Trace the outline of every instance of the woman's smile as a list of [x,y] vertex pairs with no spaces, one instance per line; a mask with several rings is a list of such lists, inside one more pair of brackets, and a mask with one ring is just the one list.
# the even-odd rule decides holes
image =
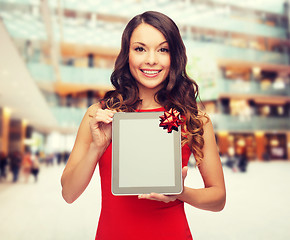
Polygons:
[[154,78],[158,76],[158,74],[163,70],[156,70],[144,69],[140,69],[140,70],[143,74],[144,76],[150,78]]

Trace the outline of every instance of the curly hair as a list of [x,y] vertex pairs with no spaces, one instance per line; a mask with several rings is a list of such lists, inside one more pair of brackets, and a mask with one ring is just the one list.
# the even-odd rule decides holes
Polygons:
[[186,50],[177,26],[169,17],[161,13],[153,11],[148,11],[136,16],[130,20],[123,32],[120,52],[116,60],[114,70],[111,76],[111,82],[115,89],[106,93],[104,100],[104,108],[108,108],[126,112],[134,112],[140,105],[142,101],[139,97],[139,92],[137,84],[130,71],[128,62],[129,56],[129,51],[130,39],[133,32],[142,22],[150,25],[159,30],[164,36],[168,43],[171,62],[169,74],[165,80],[162,88],[154,96],[156,102],[162,106],[167,110],[173,108],[180,112],[185,120],[182,126],[182,145],[188,144],[196,160],[198,166],[202,162],[203,156],[202,150],[204,143],[203,135],[204,117],[208,118],[199,111],[197,104],[198,90],[198,84],[188,76],[186,72],[187,57],[186,56]]

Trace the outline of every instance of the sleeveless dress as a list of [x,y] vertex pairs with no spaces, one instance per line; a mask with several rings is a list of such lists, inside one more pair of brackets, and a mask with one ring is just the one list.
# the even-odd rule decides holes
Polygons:
[[[192,236],[189,228],[184,209],[184,203],[178,200],[168,203],[144,199],[138,199],[138,196],[113,196],[111,190],[111,173],[112,151],[112,144],[110,144],[99,161],[99,169],[101,182],[102,198],[101,211],[95,240],[144,240],[152,239],[163,240],[192,240]],[[189,147],[186,144],[182,149],[182,166],[187,166],[191,152]],[[156,108],[158,109],[144,110],[137,110],[140,111],[164,111],[164,108]]]

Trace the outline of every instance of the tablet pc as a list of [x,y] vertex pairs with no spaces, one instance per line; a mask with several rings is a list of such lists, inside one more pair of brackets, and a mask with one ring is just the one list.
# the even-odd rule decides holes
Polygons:
[[167,130],[159,126],[160,120],[159,116],[162,115],[162,112],[119,112],[114,114],[112,126],[112,194],[117,195],[135,195],[151,193],[173,194],[177,194],[181,193],[183,188],[182,179],[181,140],[181,129],[179,125],[178,131],[167,132]]

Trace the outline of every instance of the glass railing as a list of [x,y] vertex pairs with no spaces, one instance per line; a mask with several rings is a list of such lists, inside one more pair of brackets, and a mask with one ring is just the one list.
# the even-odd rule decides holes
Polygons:
[[212,114],[210,116],[214,126],[215,130],[222,131],[237,131],[270,130],[285,130],[289,131],[290,129],[290,117],[273,117],[251,116],[235,116],[223,114]]
[[229,46],[224,45],[224,46],[219,48],[217,52],[217,56],[221,58],[228,58],[237,60],[241,60],[258,62],[276,64],[281,64],[288,65],[289,63],[289,59],[288,54],[278,53],[276,52],[262,51],[246,48],[241,48],[230,46]]
[[236,80],[228,79],[219,79],[217,80],[218,92],[221,93],[234,93],[245,94],[264,95],[285,96],[290,96],[290,85],[286,83],[282,83],[282,85],[276,84],[274,83],[266,87],[263,87],[259,82],[253,81]]
[[[187,21],[187,25],[195,26],[203,28],[208,28],[223,31],[235,32],[244,34],[257,36],[274,38],[287,39],[287,32],[285,28],[279,27],[268,26],[264,24],[259,24],[252,22],[247,21],[247,17],[243,18],[246,20],[241,20],[233,18],[229,16],[220,17],[218,16],[211,17],[204,18],[201,22],[198,18],[192,21]],[[186,22],[183,23],[186,24]]]
[[[71,66],[65,66],[60,66],[61,77],[61,81],[65,82],[83,84],[89,84],[107,86],[111,86],[110,80],[110,76],[112,72],[112,69],[92,68],[83,68]],[[29,62],[27,66],[32,76],[36,81],[43,82],[52,82],[56,81],[54,71],[51,65],[39,63]]]
[[[148,7],[158,7],[158,1],[139,1],[135,4],[129,0],[119,3],[115,1],[110,0],[102,1],[93,1],[83,2],[63,0],[62,4],[64,8],[76,10],[91,11],[99,13],[113,13],[117,15],[118,11],[123,10],[120,14],[124,16],[124,12],[124,8],[128,10],[127,13],[134,10],[140,12],[140,9],[145,9]],[[249,1],[243,1],[221,0],[213,0],[213,2],[231,5],[249,9],[264,11],[279,14],[283,14],[284,10],[283,8],[283,4],[286,0],[271,0]],[[9,3],[31,5],[40,5],[39,1],[25,0],[0,0],[0,3]],[[164,1],[159,1],[164,4],[162,6],[165,11],[167,6],[172,8],[174,1],[170,5],[171,1]],[[49,1],[50,6],[57,8],[57,1]]]
[[28,62],[27,65],[27,67],[33,79],[37,80],[35,81],[46,82],[52,82],[56,80],[53,67],[51,65],[47,64],[32,62]]
[[60,67],[61,73],[61,79],[63,82],[78,83],[88,84],[107,85],[111,86],[110,80],[110,76],[113,70],[109,69],[95,68],[82,68],[70,66],[62,66]]
[[244,8],[269,12],[279,14],[283,14],[284,12],[283,3],[284,5],[285,0],[274,0],[276,1],[270,0],[250,1],[241,1],[223,0],[214,0],[212,1],[224,4],[228,4]]
[[58,123],[61,127],[68,128],[73,128],[77,129],[80,124],[83,117],[86,111],[87,110],[82,108],[68,107],[64,107],[58,106],[60,107],[52,107],[51,109],[58,122]]
[[229,45],[212,42],[190,41],[186,40],[185,43],[187,50],[188,58],[197,56],[201,56],[207,54],[205,57],[216,59],[230,59],[234,60],[254,62],[261,63],[280,64],[285,65],[290,65],[288,54],[275,52],[255,50],[256,49],[234,47]]

